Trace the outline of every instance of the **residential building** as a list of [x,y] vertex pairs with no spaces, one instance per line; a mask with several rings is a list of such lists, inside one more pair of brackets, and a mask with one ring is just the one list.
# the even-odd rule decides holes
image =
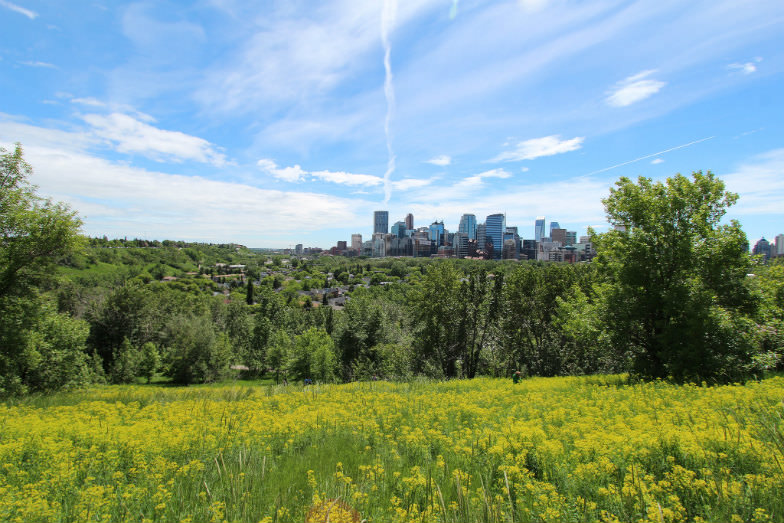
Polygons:
[[558,228],[551,228],[550,233],[550,241],[559,243],[561,247],[566,246],[566,229]]
[[453,242],[452,244],[454,249],[455,255],[459,258],[463,258],[467,256],[469,252],[468,249],[469,242],[469,238],[467,233],[461,231],[461,232],[454,233]]
[[774,256],[779,257],[784,256],[784,234],[778,234],[775,238],[775,245]]
[[487,252],[487,245],[486,226],[485,222],[477,225],[477,254],[481,256]]

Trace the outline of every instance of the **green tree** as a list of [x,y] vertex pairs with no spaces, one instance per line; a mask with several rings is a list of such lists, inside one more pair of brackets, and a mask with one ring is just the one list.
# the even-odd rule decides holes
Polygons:
[[253,283],[250,278],[247,283],[246,296],[246,301],[247,305],[253,305],[254,303],[254,287]]
[[691,179],[678,174],[662,183],[641,177],[635,182],[622,177],[603,201],[612,230],[594,238],[598,254],[596,261],[605,280],[597,291],[604,322],[614,347],[621,353],[628,353],[635,373],[646,378],[671,378],[677,380],[713,379],[721,381],[739,379],[750,362],[753,348],[749,334],[751,323],[746,314],[752,312],[752,303],[746,281],[749,264],[746,237],[736,220],[724,225],[719,223],[728,208],[736,202],[737,195],[725,191],[724,183],[711,173],[694,172]]
[[29,181],[33,169],[23,158],[22,148],[18,143],[12,153],[0,147],[0,396],[23,393],[28,390],[51,390],[72,383],[68,377],[57,378],[47,371],[45,376],[39,372],[42,362],[73,358],[74,365],[84,347],[78,342],[84,330],[81,323],[70,323],[65,316],[47,312],[46,301],[39,294],[39,286],[52,277],[54,264],[59,259],[73,252],[82,242],[78,233],[82,222],[67,206],[39,197]]
[[292,376],[298,379],[311,378],[324,382],[334,381],[335,376],[336,362],[334,341],[323,329],[311,328],[295,337],[288,360],[288,370]]

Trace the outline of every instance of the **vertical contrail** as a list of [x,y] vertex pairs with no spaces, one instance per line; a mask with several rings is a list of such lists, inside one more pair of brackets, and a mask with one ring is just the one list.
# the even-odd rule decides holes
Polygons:
[[397,0],[384,0],[381,22],[381,32],[382,42],[384,49],[384,60],[385,76],[384,91],[387,105],[387,109],[384,126],[388,156],[387,169],[384,176],[384,190],[385,196],[384,203],[387,204],[391,196],[391,190],[390,177],[395,169],[395,156],[392,147],[390,132],[390,125],[395,103],[394,87],[392,81],[391,60],[391,48],[389,40],[389,36],[391,31],[394,26],[397,7]]

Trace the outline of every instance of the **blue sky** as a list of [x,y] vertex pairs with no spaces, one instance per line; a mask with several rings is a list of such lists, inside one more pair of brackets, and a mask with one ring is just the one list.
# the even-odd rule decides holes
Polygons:
[[244,2],[239,0],[167,2],[0,0],[0,144],[22,143],[41,193],[69,203],[83,217],[85,234],[238,243],[259,247],[282,247],[300,243],[327,248],[355,233],[371,234],[373,210],[388,209],[391,223],[413,212],[416,227],[443,219],[448,229],[456,231],[461,213],[475,213],[480,222],[488,215],[502,211],[527,239],[539,214],[583,235],[588,226],[606,227],[601,200],[620,176],[658,178],[710,169],[741,197],[727,217],[739,219],[751,241],[784,232],[784,4],[780,1],[611,1],[513,0],[509,1],[421,0]]

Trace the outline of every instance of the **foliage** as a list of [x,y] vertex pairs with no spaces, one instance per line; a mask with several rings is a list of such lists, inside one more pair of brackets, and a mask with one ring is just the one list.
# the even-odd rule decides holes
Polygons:
[[[27,179],[32,175],[32,168],[24,161],[21,146],[17,145],[12,153],[0,147],[0,396],[19,394],[30,390],[47,391],[85,382],[84,336],[87,332],[83,323],[58,314],[48,308],[47,300],[40,295],[40,287],[50,280],[54,263],[80,245],[78,231],[82,223],[67,206],[39,197]],[[72,372],[72,375],[58,375],[58,366],[62,366],[62,372]]]
[[294,378],[300,380],[308,378],[323,382],[332,382],[335,378],[336,362],[334,342],[327,332],[321,329],[311,328],[294,338],[291,350],[288,356],[287,367],[288,374]]
[[594,238],[598,254],[596,261],[607,284],[598,295],[603,301],[603,323],[617,352],[630,355],[635,373],[648,378],[671,377],[677,380],[696,380],[705,379],[732,380],[740,378],[751,360],[753,351],[749,322],[744,318],[753,308],[745,281],[749,265],[745,236],[736,221],[720,226],[720,221],[727,208],[737,200],[737,196],[724,190],[724,184],[711,173],[694,172],[691,180],[679,174],[657,184],[641,176],[636,183],[622,177],[604,203],[608,218],[615,229]]
[[228,337],[225,333],[216,333],[210,318],[205,316],[178,316],[171,319],[167,326],[165,362],[167,367],[167,375],[174,381],[181,384],[204,383],[218,381],[227,375],[231,358],[231,347]]

